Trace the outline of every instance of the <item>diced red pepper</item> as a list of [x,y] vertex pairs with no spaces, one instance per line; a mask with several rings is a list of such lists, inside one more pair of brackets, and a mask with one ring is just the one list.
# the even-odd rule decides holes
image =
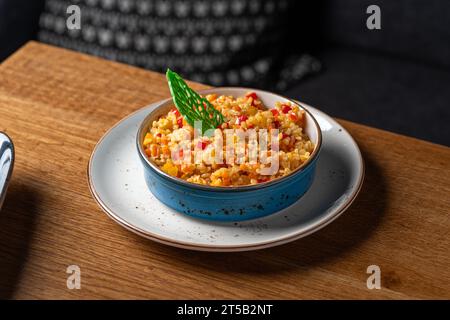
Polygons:
[[184,152],[182,148],[179,150],[179,157],[180,159],[183,158]]
[[249,118],[245,115],[240,115],[242,116],[239,116],[237,120],[237,124],[240,124],[248,119]]
[[247,126],[248,129],[252,129],[255,127],[253,126],[255,125],[251,124]]
[[293,109],[288,105],[283,105],[281,110],[282,110],[283,113],[286,114]]
[[170,110],[172,111],[170,112],[173,112],[177,118],[178,117],[180,116],[180,111],[179,113],[178,109],[174,108]]
[[182,128],[183,126],[183,118],[181,117],[177,119],[177,124],[179,128]]
[[157,137],[161,137],[163,135],[161,133],[157,133],[156,135]]
[[274,128],[278,129],[280,126],[280,122],[277,120],[276,120],[272,122]]
[[278,117],[279,113],[277,109],[272,109],[270,110],[275,118],[277,115]]
[[285,138],[289,137],[289,135],[285,133],[282,133],[282,139],[286,139]]
[[197,148],[201,148],[203,150],[206,148],[209,143],[209,141],[198,141],[197,146]]
[[263,178],[257,179],[257,182],[260,183],[269,181],[271,179],[269,177],[265,177]]
[[290,120],[294,121],[294,122],[298,121],[299,117],[293,112],[292,111],[289,115]]
[[247,92],[246,97],[250,97],[254,99],[252,100],[257,100],[258,98],[257,94],[254,92],[249,92],[251,93],[248,93]]

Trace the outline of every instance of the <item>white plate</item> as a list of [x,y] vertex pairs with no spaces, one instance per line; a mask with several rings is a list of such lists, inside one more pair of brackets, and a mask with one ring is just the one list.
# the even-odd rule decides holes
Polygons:
[[329,116],[318,110],[302,103],[315,116],[323,132],[323,146],[318,161],[315,179],[310,189],[298,202],[279,212],[264,218],[236,223],[214,222],[192,218],[171,209],[157,200],[148,189],[144,180],[142,166],[136,150],[135,140],[139,124],[152,109],[151,105],[136,112],[121,121],[108,131],[97,144],[91,156],[88,169],[89,183],[92,194],[103,210],[115,221],[126,228],[144,237],[173,246],[201,251],[240,251],[261,249],[290,242],[315,232],[334,220],[347,209],[356,197],[361,187],[364,174],[364,166],[359,148],[348,132]]

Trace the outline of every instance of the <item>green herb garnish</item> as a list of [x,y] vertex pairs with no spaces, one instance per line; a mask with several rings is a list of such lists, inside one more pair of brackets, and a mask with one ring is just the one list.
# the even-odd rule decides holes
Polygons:
[[202,135],[209,129],[215,129],[223,123],[226,122],[224,116],[217,110],[214,107],[209,101],[190,88],[182,78],[176,73],[167,68],[166,76],[173,100],[176,107],[181,114],[193,128],[196,121],[202,121]]

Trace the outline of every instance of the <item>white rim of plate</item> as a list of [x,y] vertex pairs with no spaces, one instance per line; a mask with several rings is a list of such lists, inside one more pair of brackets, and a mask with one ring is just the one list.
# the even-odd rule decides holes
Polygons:
[[[98,194],[95,189],[91,174],[93,158],[99,146],[109,133],[122,123],[143,110],[160,103],[165,100],[161,100],[133,112],[120,120],[105,132],[96,144],[91,154],[87,168],[88,184],[91,193],[94,199],[103,211],[114,221],[128,230],[145,238],[167,245],[180,248],[199,251],[220,252],[234,252],[258,250],[277,246],[291,242],[307,236],[325,227],[336,219],[349,208],[356,198],[360,191],[364,180],[365,172],[365,167],[361,152],[355,140],[346,129],[341,126],[343,131],[349,136],[355,147],[358,152],[358,157],[361,168],[357,186],[353,189],[351,194],[346,201],[339,205],[339,210],[332,212],[310,226],[308,230],[274,240],[263,241],[257,244],[247,245],[208,245],[176,240],[152,233],[128,222],[121,217],[106,205]],[[306,108],[311,108],[307,104],[294,100]],[[335,120],[323,112],[315,108],[313,108],[323,115]]]

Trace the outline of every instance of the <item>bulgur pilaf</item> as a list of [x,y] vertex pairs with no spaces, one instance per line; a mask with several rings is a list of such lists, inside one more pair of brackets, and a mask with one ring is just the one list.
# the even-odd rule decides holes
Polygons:
[[[226,120],[221,126],[217,128],[214,135],[195,137],[193,127],[189,125],[176,108],[152,123],[149,130],[144,137],[143,146],[148,158],[169,175],[180,178],[189,182],[213,186],[237,186],[252,185],[272,180],[287,175],[300,166],[309,158],[314,148],[314,144],[303,130],[305,125],[305,112],[294,103],[277,103],[274,109],[267,109],[255,93],[251,92],[244,97],[220,96],[213,94],[207,95],[206,99],[218,110],[222,113]],[[231,162],[218,163],[214,160],[215,152],[214,147],[217,143],[218,135],[229,129],[241,129],[245,131],[252,129],[256,131],[278,129],[279,148],[278,155],[278,170],[270,175],[262,175],[260,170],[268,165],[249,161],[247,139],[245,143],[245,161],[241,163]],[[186,137],[190,137],[187,147],[190,151],[188,162],[179,144]],[[200,151],[201,157],[200,162],[194,160],[194,155]],[[272,150],[268,149],[267,155],[270,159]],[[227,151],[224,143],[223,150],[224,155]]]

